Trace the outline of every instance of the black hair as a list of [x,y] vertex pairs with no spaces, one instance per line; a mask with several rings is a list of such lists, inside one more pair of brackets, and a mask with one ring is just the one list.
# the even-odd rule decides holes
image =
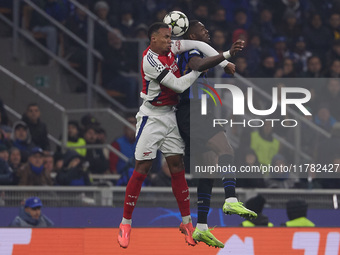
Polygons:
[[292,199],[294,200],[289,200],[286,205],[287,215],[290,221],[291,220],[296,219],[296,218],[305,217],[307,216],[307,212],[308,206],[306,202],[304,200],[300,199]]
[[189,36],[192,32],[193,28],[199,23],[201,22],[197,20],[190,20],[189,23],[189,27],[185,34],[183,36],[184,39],[190,39]]
[[39,107],[37,103],[35,102],[30,103],[28,104],[26,109],[28,110],[29,108],[34,106]]
[[156,22],[154,23],[149,27],[148,32],[148,37],[151,42],[151,38],[152,34],[157,33],[159,29],[164,28],[169,28],[169,27],[166,23],[160,22]]

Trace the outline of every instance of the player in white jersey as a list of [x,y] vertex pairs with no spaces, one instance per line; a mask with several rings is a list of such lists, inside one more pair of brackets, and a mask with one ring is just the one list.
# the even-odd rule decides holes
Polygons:
[[[150,26],[148,34],[150,41],[150,46],[144,51],[143,56],[142,68],[143,88],[141,95],[143,102],[137,115],[136,139],[137,143],[135,153],[136,162],[135,169],[127,185],[125,197],[123,218],[119,228],[118,241],[121,247],[125,248],[129,245],[132,219],[132,213],[136,204],[143,182],[152,164],[152,160],[156,157],[156,151],[159,149],[165,157],[171,173],[172,181],[172,188],[178,204],[182,217],[182,222],[180,226],[181,232],[185,234],[185,240],[190,245],[195,245],[196,243],[192,238],[192,233],[194,229],[191,222],[190,209],[190,199],[189,190],[185,178],[185,173],[182,159],[184,144],[178,130],[174,108],[178,101],[178,97],[177,93],[181,93],[192,85],[202,72],[193,71],[189,74],[181,77],[178,68],[174,55],[193,48],[198,48],[205,54],[215,55],[212,60],[219,63],[227,57],[229,53],[219,54],[205,43],[192,41],[176,41],[171,45],[171,33],[168,27],[165,23],[158,22]],[[226,66],[229,63],[225,61],[222,65]]]

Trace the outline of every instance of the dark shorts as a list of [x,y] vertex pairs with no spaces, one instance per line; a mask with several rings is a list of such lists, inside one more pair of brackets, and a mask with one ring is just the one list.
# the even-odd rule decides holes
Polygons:
[[185,143],[185,154],[190,156],[190,145],[195,146],[195,150],[198,150],[203,152],[207,150],[206,145],[209,140],[215,135],[219,132],[224,132],[223,128],[219,125],[213,128],[214,113],[208,109],[213,109],[212,107],[208,107],[207,115],[201,115],[201,105],[200,100],[191,100],[191,102],[180,103],[177,107],[176,115],[177,123],[181,135]]

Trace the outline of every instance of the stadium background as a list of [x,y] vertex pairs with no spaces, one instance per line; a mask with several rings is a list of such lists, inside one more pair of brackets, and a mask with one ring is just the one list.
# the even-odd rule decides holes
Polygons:
[[[124,115],[137,112],[138,103],[128,98],[137,98],[141,82],[139,73],[141,54],[148,42],[146,38],[147,25],[162,18],[169,10],[182,10],[190,19],[197,18],[205,24],[211,33],[212,44],[219,52],[228,49],[233,41],[241,38],[246,40],[247,46],[243,54],[232,60],[237,66],[237,73],[244,78],[312,78],[316,85],[308,87],[314,96],[309,106],[313,114],[311,122],[303,127],[302,134],[288,134],[281,130],[273,130],[284,148],[281,152],[290,163],[323,162],[329,163],[339,159],[338,155],[329,155],[327,148],[332,152],[339,148],[338,133],[331,128],[340,120],[340,84],[338,79],[340,74],[340,15],[339,2],[335,0],[250,1],[246,0],[196,1],[107,1],[108,16],[98,18],[98,1],[83,1],[63,0],[51,1],[62,8],[48,9],[42,1],[23,1],[0,0],[0,7],[1,99],[4,105],[1,109],[1,130],[19,120],[30,102],[37,102],[42,113],[41,118],[48,126],[51,153],[57,152],[58,145],[63,150],[66,144],[67,122],[72,119],[81,123],[83,116],[90,113],[93,121],[106,131],[106,137],[100,146],[112,152],[111,142],[123,134]],[[56,226],[75,229],[35,230],[23,234],[26,238],[31,237],[30,245],[16,245],[12,254],[67,254],[71,249],[73,254],[123,254],[162,254],[174,247],[177,253],[218,253],[202,244],[192,249],[186,247],[181,236],[175,228],[180,222],[170,188],[152,187],[152,179],[146,186],[136,209],[131,247],[123,252],[116,243],[117,227],[121,217],[125,180],[121,180],[122,173],[110,167],[110,171],[96,172],[95,168],[88,170],[94,187],[62,187],[55,181],[56,171],[52,171],[53,187],[0,186],[0,226],[6,227],[17,214],[22,200],[30,195],[37,195],[42,198],[44,205],[43,212],[54,220]],[[308,217],[320,227],[335,227],[330,229],[256,229],[222,228],[239,226],[241,218],[221,215],[220,209],[223,198],[222,189],[217,189],[209,219],[210,226],[217,225],[216,235],[225,241],[236,242],[235,249],[226,254],[303,254],[303,244],[294,246],[296,232],[315,232],[312,236],[307,236],[307,246],[313,246],[311,254],[339,254],[339,215],[337,200],[340,184],[337,179],[324,181],[313,177],[275,186],[241,182],[238,192],[241,202],[257,194],[262,194],[267,200],[264,212],[276,226],[286,221],[285,204],[291,197],[302,197],[309,205]],[[245,150],[242,137],[244,130],[227,130],[232,136],[232,143],[241,156]],[[53,26],[56,37],[55,45],[47,43],[48,36],[34,27]],[[0,231],[1,240],[13,236],[18,240],[21,234],[2,227]],[[258,99],[261,106],[266,106],[269,100],[261,94],[268,91],[259,85]],[[208,74],[215,78],[229,78],[216,68]],[[247,250],[250,240],[245,237],[251,237],[256,251]],[[117,50],[111,52],[106,38],[110,30],[111,46]],[[334,90],[326,87],[332,77],[335,81]],[[192,192],[192,208],[195,215],[195,188]],[[152,239],[161,246],[149,247],[148,242]],[[153,171],[154,176],[160,171],[160,162]],[[251,80],[247,79],[246,86],[257,86]],[[193,187],[195,183],[188,174],[188,183]],[[120,84],[130,84],[127,92]],[[107,227],[112,229],[94,229],[97,227]],[[242,164],[244,159],[240,158],[237,163]],[[299,48],[304,43],[304,52]],[[154,230],[148,227],[162,227]],[[227,107],[221,111],[229,112]]]

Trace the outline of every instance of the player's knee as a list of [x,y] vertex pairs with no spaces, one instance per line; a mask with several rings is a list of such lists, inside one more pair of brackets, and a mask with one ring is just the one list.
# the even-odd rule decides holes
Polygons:
[[171,173],[177,173],[183,170],[184,170],[184,164],[182,159],[177,161],[173,161],[167,164],[169,164],[169,169]]
[[135,171],[141,174],[148,174],[148,173],[152,166],[152,160],[148,160],[140,161],[136,160]]

